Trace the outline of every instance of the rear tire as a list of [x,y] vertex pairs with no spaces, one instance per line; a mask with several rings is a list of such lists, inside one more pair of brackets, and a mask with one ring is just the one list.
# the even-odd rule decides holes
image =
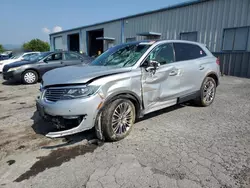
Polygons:
[[206,77],[205,80],[204,80],[200,90],[200,96],[196,99],[195,103],[200,106],[202,107],[206,107],[211,105],[213,102],[215,98],[216,90],[216,83],[214,79],[210,77]]
[[25,71],[22,75],[22,80],[24,84],[33,84],[37,83],[38,79],[38,75],[36,71],[30,70]]
[[129,100],[127,99],[117,99],[112,102],[102,111],[100,121],[101,121],[101,125],[102,133],[104,138],[102,139],[109,141],[118,141],[126,137],[131,131],[135,121],[136,113],[134,104]]

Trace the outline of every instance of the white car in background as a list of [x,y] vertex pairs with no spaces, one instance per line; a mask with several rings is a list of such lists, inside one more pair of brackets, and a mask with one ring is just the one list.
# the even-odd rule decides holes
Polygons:
[[39,52],[26,52],[28,53],[24,53],[12,56],[10,59],[0,61],[0,74],[2,71],[4,66],[11,63],[24,60],[29,60],[29,57],[36,54],[41,53]]

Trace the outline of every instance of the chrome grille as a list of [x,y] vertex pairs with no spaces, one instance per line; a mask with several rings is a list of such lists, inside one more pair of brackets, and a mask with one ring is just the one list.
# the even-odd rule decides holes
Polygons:
[[65,94],[67,90],[65,89],[60,89],[52,88],[48,88],[50,89],[46,89],[44,96],[44,97],[46,100],[55,102],[62,99],[63,95]]

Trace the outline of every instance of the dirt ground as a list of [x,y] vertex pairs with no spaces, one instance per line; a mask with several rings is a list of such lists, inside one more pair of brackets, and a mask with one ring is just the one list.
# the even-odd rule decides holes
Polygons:
[[50,139],[43,135],[54,127],[38,117],[35,106],[35,99],[39,93],[39,84],[33,85],[24,85],[7,83],[0,79],[0,187],[89,187],[129,187],[145,187],[194,188],[198,187],[229,188],[250,188],[250,80],[246,79],[230,77],[223,77],[219,86],[214,104],[206,108],[201,108],[186,104],[176,106],[148,115],[137,123],[129,136],[124,140],[113,143],[94,143],[95,136],[93,130],[64,138]]

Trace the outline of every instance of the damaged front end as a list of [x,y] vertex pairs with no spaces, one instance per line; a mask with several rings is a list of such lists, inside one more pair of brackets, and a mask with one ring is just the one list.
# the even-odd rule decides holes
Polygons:
[[85,130],[87,130],[84,125],[84,122],[86,119],[87,114],[82,115],[78,116],[53,116],[45,113],[41,106],[38,102],[37,105],[37,111],[38,111],[40,116],[45,120],[52,123],[58,131],[56,131],[50,132],[46,134],[46,137],[54,138],[59,137],[70,135],[81,132]]
[[[93,128],[95,124],[95,118],[98,111],[98,107],[102,104],[103,100],[100,95],[96,94],[98,87],[94,86],[66,86],[62,87],[53,87],[45,88],[42,92],[41,96],[37,99],[36,103],[37,109],[41,117],[47,121],[52,122],[59,131],[54,132],[50,132],[45,136],[52,138],[61,137],[81,132]],[[84,93],[90,94],[86,96],[83,96]],[[92,90],[94,87],[95,91]]]
[[50,122],[52,122],[55,127],[56,127],[58,131],[55,132],[51,132],[46,135],[48,137],[52,137],[65,136],[69,134],[73,134],[79,132],[80,132],[79,129],[81,122],[84,121],[86,115],[80,116],[71,116],[65,117],[55,116],[45,115],[44,118],[45,119]]

